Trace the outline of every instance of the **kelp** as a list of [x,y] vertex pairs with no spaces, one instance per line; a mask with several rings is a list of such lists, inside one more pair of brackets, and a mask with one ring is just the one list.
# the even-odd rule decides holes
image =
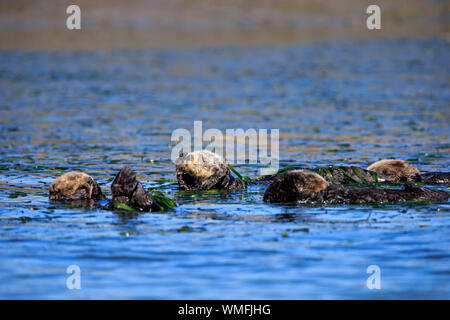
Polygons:
[[154,200],[154,204],[153,202],[152,208],[153,210],[153,207],[158,210],[163,212],[174,208],[177,206],[177,203],[173,200],[167,197],[163,194],[158,192],[149,192],[149,194]]
[[[334,184],[335,182],[332,174],[329,168],[326,168],[326,170],[327,174],[330,179],[330,181]],[[323,176],[322,174],[321,176]]]
[[[393,182],[380,180],[379,176],[376,172],[368,171],[367,173],[372,177],[373,181],[367,180],[361,173],[356,166],[343,167],[337,166],[332,166],[317,168],[316,169],[306,168],[299,165],[293,165],[282,168],[273,173],[252,178],[251,177],[243,176],[234,168],[230,165],[228,165],[230,169],[238,179],[243,181],[246,183],[254,183],[277,176],[287,171],[298,169],[308,170],[316,173],[328,180],[333,184],[338,183],[333,175],[333,170],[335,169],[342,173],[346,178],[350,179],[351,183],[341,183],[339,184],[350,186],[359,186],[363,187],[368,185],[373,186],[386,186],[393,185],[391,186],[406,185],[428,185],[422,182],[404,181]],[[346,169],[353,171],[350,174]],[[351,175],[354,174],[357,178]]]
[[119,209],[132,212],[136,211],[135,209],[121,202],[114,200],[112,200],[109,204],[110,209],[114,210],[115,209]]
[[351,168],[353,171],[359,178],[363,184],[367,184],[368,182],[366,180],[360,173],[357,169],[356,167],[352,166],[351,167]]
[[336,168],[340,171],[347,177],[355,183],[357,184],[361,182],[358,181],[349,174],[345,169],[341,167],[338,167]]
[[11,198],[15,199],[16,198],[21,197],[25,197],[28,195],[25,192],[17,191],[15,192],[14,193],[9,195],[8,197]]
[[[159,211],[163,212],[175,208],[178,204],[173,200],[167,197],[163,193],[157,192],[152,191],[147,193],[153,198],[152,211]],[[108,208],[112,210],[118,209],[133,212],[138,211],[130,206],[116,200],[112,200],[109,204]]]
[[246,183],[248,183],[251,179],[248,177],[244,177],[240,174],[230,165],[228,165],[229,169],[236,175],[238,179],[244,181]]

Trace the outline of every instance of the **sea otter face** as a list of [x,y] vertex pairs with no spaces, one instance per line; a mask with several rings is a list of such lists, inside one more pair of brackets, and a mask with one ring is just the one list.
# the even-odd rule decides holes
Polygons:
[[265,192],[263,200],[266,202],[291,202],[314,201],[318,198],[318,193],[328,187],[325,179],[319,175],[313,172],[305,170],[291,170],[276,178],[268,187]]
[[215,153],[205,150],[195,151],[182,156],[176,161],[176,167],[177,179],[181,188],[187,190],[207,190],[212,188],[222,179],[228,175],[230,175],[230,171],[224,159]]
[[416,181],[419,174],[419,170],[413,165],[409,164],[403,160],[381,160],[374,163],[367,168],[367,170],[373,171],[384,176],[388,181],[397,182],[402,181],[406,181],[411,182]]
[[81,172],[69,172],[59,177],[52,182],[49,188],[49,198],[53,201],[65,201],[88,200],[100,200],[104,198],[100,188],[93,178],[86,174]]

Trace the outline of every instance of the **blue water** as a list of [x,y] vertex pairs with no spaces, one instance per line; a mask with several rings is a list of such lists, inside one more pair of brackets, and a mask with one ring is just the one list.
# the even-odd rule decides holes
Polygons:
[[[450,65],[450,43],[437,38],[412,40],[347,40],[288,46],[253,48],[239,47],[163,50],[79,51],[0,51],[0,299],[65,299],[117,298],[196,299],[281,299],[450,298],[450,203],[423,204],[335,206],[269,205],[261,202],[265,186],[253,186],[244,191],[222,192],[180,192],[172,182],[175,178],[174,165],[170,160],[172,131],[180,127],[193,131],[193,120],[202,120],[204,130],[233,128],[279,129],[281,166],[299,164],[312,167],[330,164],[349,164],[365,166],[381,158],[394,157],[407,160],[425,171],[449,171]],[[157,187],[180,204],[174,211],[136,215],[93,208],[81,208],[49,203],[48,186],[54,178],[67,171],[82,170],[94,176],[109,197],[113,176],[124,164],[134,168],[145,187]],[[81,270],[81,290],[66,289],[66,267],[77,264]],[[381,272],[381,290],[369,290],[366,285],[369,265],[379,265]],[[236,170],[247,176],[257,176],[259,165],[237,165]]]

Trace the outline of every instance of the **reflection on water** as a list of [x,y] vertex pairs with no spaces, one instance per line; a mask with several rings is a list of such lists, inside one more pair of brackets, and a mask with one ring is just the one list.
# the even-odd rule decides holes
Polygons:
[[[382,157],[405,158],[426,171],[448,171],[450,102],[449,44],[441,39],[326,42],[292,47],[121,51],[40,52],[0,51],[0,298],[394,298],[450,298],[450,220],[448,203],[375,206],[313,206],[267,205],[262,202],[263,186],[253,186],[244,191],[195,193],[179,191],[168,179],[175,179],[174,166],[170,161],[171,133],[176,128],[193,129],[193,120],[203,120],[203,128],[279,128],[281,166],[296,164],[319,166],[332,163],[366,165]],[[48,203],[48,185],[57,176],[69,170],[83,170],[95,177],[107,195],[114,175],[125,164],[137,171],[145,187],[160,187],[182,205],[167,213],[133,215],[92,208],[80,208]],[[82,291],[66,290],[66,267],[79,264],[82,274]],[[381,266],[382,290],[368,290],[366,268],[373,264]],[[242,165],[236,168],[243,174],[255,177],[259,167]]]

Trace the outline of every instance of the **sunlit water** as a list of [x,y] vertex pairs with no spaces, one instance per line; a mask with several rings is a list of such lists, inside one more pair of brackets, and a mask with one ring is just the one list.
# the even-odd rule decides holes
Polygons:
[[[183,193],[171,182],[175,177],[173,164],[170,159],[172,131],[177,128],[193,129],[193,120],[203,120],[204,129],[250,128],[279,129],[281,166],[299,164],[311,167],[330,164],[351,164],[365,166],[381,158],[394,157],[408,160],[426,171],[449,171],[450,44],[441,39],[327,42],[287,47],[166,50],[71,52],[0,52],[0,298],[155,298],[159,299],[202,298],[270,299],[333,298],[450,298],[450,207],[448,203],[428,204],[333,206],[269,205],[261,202],[265,186],[253,186],[244,191],[227,192]],[[136,215],[93,208],[80,208],[48,203],[48,185],[56,176],[71,170],[82,170],[94,176],[109,197],[113,176],[125,164],[137,171],[145,187],[159,187],[180,204],[174,211]],[[78,264],[82,274],[82,290],[66,289],[66,267]],[[381,290],[368,290],[366,268],[377,264],[381,269]],[[247,177],[258,175],[258,165],[240,165],[235,168]]]

